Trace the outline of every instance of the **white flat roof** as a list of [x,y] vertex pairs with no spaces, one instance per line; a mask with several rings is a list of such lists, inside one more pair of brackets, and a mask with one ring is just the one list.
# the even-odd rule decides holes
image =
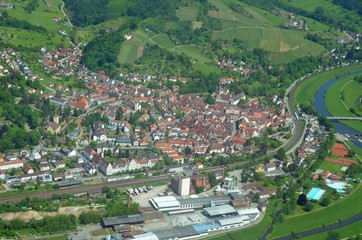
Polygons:
[[158,202],[169,201],[174,201],[177,199],[173,196],[161,196],[159,197],[154,197],[152,198],[154,202]]
[[180,202],[173,196],[165,196],[161,197],[155,197],[150,199],[151,203],[157,207],[155,208],[175,208],[176,206],[176,209],[180,207]]

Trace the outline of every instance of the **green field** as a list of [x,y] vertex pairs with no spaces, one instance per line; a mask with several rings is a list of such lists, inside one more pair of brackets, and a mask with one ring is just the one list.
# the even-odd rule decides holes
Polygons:
[[260,43],[263,37],[263,28],[249,27],[235,27],[235,28],[218,31],[214,31],[212,35],[212,40],[221,39],[232,41],[234,39],[238,39],[242,40],[246,47],[250,49],[257,48],[260,46]]
[[309,12],[313,12],[317,7],[325,7],[323,8],[327,11],[335,11],[339,10],[339,7],[333,4],[331,1],[327,0],[317,0],[319,1],[311,0],[302,0],[304,1],[296,0],[292,0],[290,1],[293,6],[303,9]]
[[173,50],[178,53],[183,53],[185,54],[197,62],[202,63],[206,63],[211,61],[209,57],[202,53],[202,49],[201,47],[186,45],[188,46],[179,46],[174,48]]
[[160,35],[155,35],[155,36],[151,38],[151,40],[160,46],[165,48],[170,49],[174,48],[176,46],[171,40],[168,36],[167,34],[158,34]]
[[362,197],[362,188],[360,184],[351,194],[335,203],[325,208],[320,208],[320,210],[311,212],[311,213],[286,217],[283,223],[277,223],[269,239],[274,239],[278,237],[286,236],[291,234],[291,232],[299,232],[318,227],[324,224],[326,225],[337,222],[339,218],[342,220],[354,215],[355,214],[362,211],[362,205],[360,204],[360,200]]
[[[345,227],[339,228],[332,231],[340,233],[339,234],[341,239],[344,239],[356,236],[362,234],[362,221],[360,221]],[[303,238],[303,240],[314,240],[327,239],[328,235],[328,232],[324,232],[324,233],[317,234]]]
[[353,149],[354,153],[355,152],[357,160],[358,158],[361,164],[362,162],[362,148],[360,148],[354,145],[352,142],[348,141],[344,141],[344,143],[349,147],[347,148]]
[[[268,21],[268,23],[270,23],[276,26],[278,26],[284,23],[285,22],[285,18],[278,16],[275,15],[269,12],[262,9],[257,8],[250,6],[246,8],[245,9],[249,12],[251,10],[255,12],[254,14],[252,14],[254,17],[258,18],[262,17]],[[259,15],[259,17],[256,16],[255,14],[256,13],[260,14]],[[262,22],[266,22],[265,20]]]
[[128,64],[132,64],[136,60],[139,46],[138,45],[128,44],[122,44],[119,56],[118,57],[118,61],[123,64],[127,63]]
[[21,29],[6,27],[0,27],[0,35],[3,42],[8,42],[12,44],[12,45],[30,47],[35,47],[40,49],[42,47],[47,47],[52,48],[57,47],[57,45],[62,43],[65,46],[69,46],[69,42],[64,38],[60,35],[55,35],[52,37],[45,34],[40,33]]
[[65,19],[65,17],[59,8],[62,4],[61,0],[50,0],[42,1],[44,0],[38,1],[39,8],[37,6],[36,10],[31,12],[30,14],[24,11],[24,8],[28,2],[27,0],[23,1],[9,0],[11,1],[5,1],[14,4],[15,8],[13,9],[6,9],[9,15],[17,18],[21,20],[25,20],[29,22],[34,25],[38,25],[42,26],[52,32],[55,32],[61,29],[69,32],[71,28],[70,28],[69,24],[65,25],[61,23],[57,23],[52,19],[55,17],[60,17],[61,19]]
[[314,100],[314,96],[316,92],[324,83],[338,75],[343,75],[349,72],[360,70],[362,70],[362,66],[352,66],[354,67],[349,67],[338,69],[337,69],[319,74],[314,76],[310,78],[297,90],[295,98],[296,104],[299,105],[302,103],[308,103],[313,105]]
[[340,169],[344,166],[342,165],[337,163],[333,163],[326,160],[324,160],[319,167],[320,169],[327,170],[334,173],[345,173]]
[[342,93],[344,97],[344,103],[346,104],[347,108],[355,108],[358,114],[359,113],[362,117],[362,112],[357,106],[361,97],[362,97],[362,86],[356,81],[351,81],[343,88]]
[[187,6],[189,7],[184,7],[180,8],[177,10],[176,15],[179,19],[181,21],[195,21],[197,20],[197,16],[199,9],[198,11],[198,6]]
[[[327,91],[325,99],[326,105],[328,110],[332,116],[349,117],[354,117],[354,114],[348,108],[352,107],[356,108],[356,102],[360,95],[362,97],[362,86],[357,83],[358,82],[353,81],[353,76],[350,76],[343,79],[339,80],[330,87]],[[346,125],[353,128],[358,130],[358,131],[362,132],[362,125],[360,121],[353,121],[347,120],[349,121],[341,121]],[[344,98],[350,105],[345,106],[343,101],[340,97],[340,93],[342,88],[347,90],[347,92],[343,94]],[[349,86],[348,88],[344,88],[344,86]],[[356,84],[348,84],[354,82]],[[351,87],[356,87],[352,90]]]

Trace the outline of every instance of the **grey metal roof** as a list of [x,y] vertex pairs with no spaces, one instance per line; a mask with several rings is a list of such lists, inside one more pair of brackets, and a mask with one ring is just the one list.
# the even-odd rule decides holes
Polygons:
[[181,227],[173,227],[172,229],[153,231],[153,232],[160,240],[177,239],[175,238],[181,239],[187,237],[200,235],[199,234],[192,226],[183,226]]
[[229,201],[230,199],[230,197],[226,196],[211,196],[207,197],[192,198],[182,199],[178,199],[181,205],[192,204],[196,205],[197,204],[202,204],[204,203],[206,205],[212,203],[210,202],[221,201]]
[[116,217],[102,218],[102,225],[106,227],[113,226],[113,225],[130,224],[134,224],[144,222],[144,217],[140,214],[136,214],[134,215],[122,216]]
[[205,208],[204,209],[211,217],[214,216],[218,216],[228,214],[236,214],[237,212],[232,206],[228,205],[219,205],[221,206],[216,206]]

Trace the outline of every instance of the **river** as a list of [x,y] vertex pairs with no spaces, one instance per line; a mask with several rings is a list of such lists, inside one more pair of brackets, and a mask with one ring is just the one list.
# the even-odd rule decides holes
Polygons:
[[[328,112],[328,110],[325,103],[325,96],[328,89],[330,87],[337,81],[343,79],[347,77],[355,74],[362,73],[362,69],[358,71],[354,71],[350,73],[340,76],[341,77],[331,79],[322,85],[320,89],[316,92],[316,94],[314,98],[314,106],[317,112],[327,117],[333,116]],[[335,132],[341,134],[345,135],[346,134],[350,136],[353,143],[355,145],[361,148],[362,148],[362,142],[357,139],[362,140],[362,133],[357,130],[354,129],[347,126],[340,122],[336,121],[331,121],[334,125]],[[339,96],[335,96],[338,97],[339,99]]]

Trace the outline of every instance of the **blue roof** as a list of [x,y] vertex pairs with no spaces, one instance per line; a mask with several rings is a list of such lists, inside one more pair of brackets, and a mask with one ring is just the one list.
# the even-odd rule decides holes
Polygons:
[[221,226],[218,223],[214,222],[210,222],[208,223],[203,223],[197,224],[193,224],[192,227],[200,234],[207,232],[209,231],[207,230],[219,228]]

